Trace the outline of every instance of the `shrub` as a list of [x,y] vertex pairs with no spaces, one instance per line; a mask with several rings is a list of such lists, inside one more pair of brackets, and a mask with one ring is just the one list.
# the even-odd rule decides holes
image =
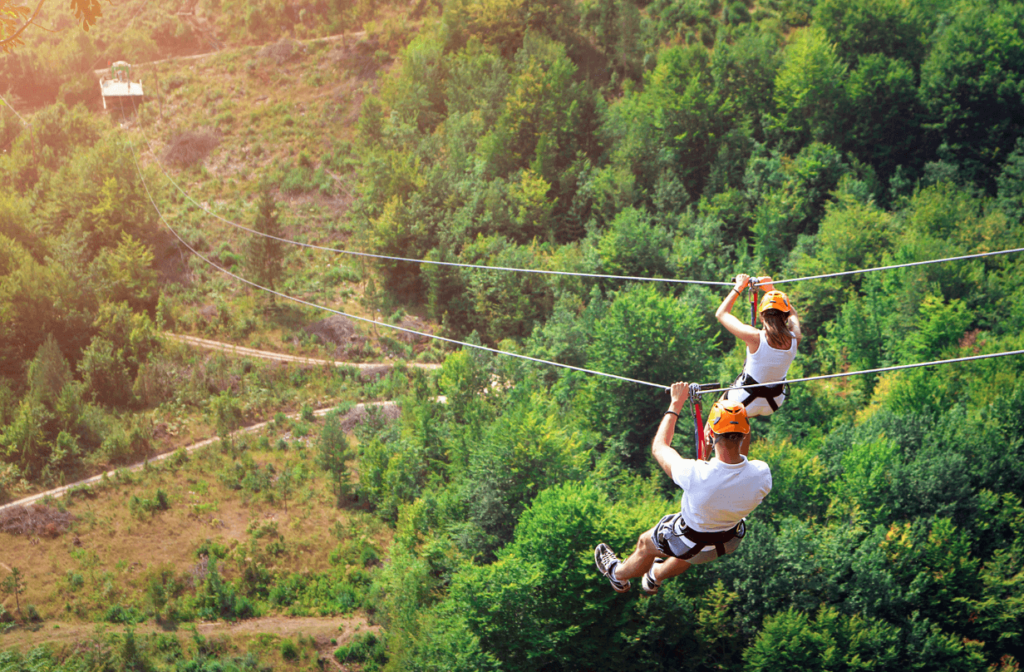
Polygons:
[[157,511],[167,510],[169,506],[167,495],[162,489],[158,489],[152,498],[139,497],[133,494],[129,500],[129,509],[132,515],[138,518],[142,518]]
[[372,633],[365,633],[362,637],[358,637],[348,644],[340,647],[335,651],[334,656],[339,663],[360,662],[374,662],[382,660],[384,652],[383,643]]
[[26,604],[25,615],[27,622],[37,623],[42,621],[42,618],[34,604]]
[[238,400],[226,391],[210,399],[210,409],[214,417],[217,434],[222,438],[227,436],[241,425],[242,415]]
[[283,659],[289,661],[293,661],[297,659],[299,655],[298,647],[296,645],[291,639],[287,638],[282,641],[280,647],[281,654]]
[[104,622],[132,625],[143,621],[145,618],[136,608],[132,607],[126,608],[121,605],[112,605],[105,612],[103,618]]

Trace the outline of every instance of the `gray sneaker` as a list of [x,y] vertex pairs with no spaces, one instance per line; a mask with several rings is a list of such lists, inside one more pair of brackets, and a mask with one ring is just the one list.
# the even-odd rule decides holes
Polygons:
[[657,593],[660,587],[660,585],[651,580],[651,574],[653,570],[651,570],[643,575],[641,583],[642,591],[647,595],[653,595]]
[[612,577],[612,569],[620,562],[611,549],[604,543],[600,543],[595,549],[595,563],[601,574],[607,577],[613,589],[618,593],[623,593],[629,590],[630,586],[630,581],[620,581]]

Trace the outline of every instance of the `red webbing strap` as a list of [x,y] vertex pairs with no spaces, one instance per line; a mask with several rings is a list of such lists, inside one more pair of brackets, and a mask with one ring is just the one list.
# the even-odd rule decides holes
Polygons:
[[702,424],[702,414],[700,402],[696,401],[693,405],[694,411],[695,435],[697,458],[701,460],[705,460],[705,449],[704,434]]
[[695,431],[695,442],[697,459],[706,459],[705,454],[706,450],[704,438],[702,412],[700,402],[700,396],[699,385],[693,384],[690,390],[690,399],[693,410]]
[[750,310],[751,320],[751,326],[756,326],[757,306],[757,291],[756,286],[754,283],[754,278],[751,278],[750,288],[751,298],[751,306]]

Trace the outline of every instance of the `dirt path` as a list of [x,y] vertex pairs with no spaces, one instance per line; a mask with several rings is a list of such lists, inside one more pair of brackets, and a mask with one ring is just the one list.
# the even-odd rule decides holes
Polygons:
[[[165,332],[165,337],[197,347],[270,360],[321,366],[353,366],[363,370],[383,373],[391,368],[392,364],[355,363],[333,360],[327,360],[254,349],[202,338]],[[132,471],[144,468],[147,463],[162,461],[176,453],[176,449],[156,455],[132,465],[109,471],[56,488],[24,497],[0,506],[0,511],[14,507],[27,505],[48,497],[60,498],[73,488],[90,485],[101,481],[104,476],[111,478],[121,469]],[[381,406],[389,417],[396,417],[399,411],[395,402],[357,403],[342,420],[342,427],[347,431],[365,416],[367,406]],[[232,433],[231,437],[257,431],[267,426],[271,421],[265,421],[242,428]],[[213,437],[189,445],[183,449],[189,453],[219,441],[219,437]],[[439,364],[410,363],[406,365],[414,368],[433,369],[440,368]],[[335,409],[331,406],[314,411],[315,416],[323,416]],[[288,417],[299,417],[298,412]]]
[[[59,498],[72,489],[100,482],[104,477],[113,478],[118,470],[136,471],[143,469],[147,463],[158,462],[169,458],[176,453],[178,449],[160,454],[138,463],[112,470],[53,489],[28,496],[0,506],[0,512],[6,509],[30,504],[48,497]],[[396,417],[399,408],[395,402],[387,401],[356,404],[341,420],[343,429],[350,430],[352,424],[365,415],[367,406],[381,406],[387,415]],[[273,421],[265,421],[242,428],[229,435],[233,437],[257,431],[267,426]],[[219,441],[220,437],[213,437],[189,445],[183,449],[189,453]],[[335,408],[334,406],[315,410],[313,415],[320,416],[328,414]],[[300,413],[293,413],[289,417],[296,418],[300,417]]]
[[[295,617],[273,616],[249,619],[233,623],[220,621],[212,622],[201,622],[195,625],[197,632],[205,637],[225,635],[233,639],[243,638],[247,635],[270,634],[294,639],[300,635],[314,638],[321,661],[335,663],[325,665],[325,669],[341,669],[334,661],[332,653],[338,646],[349,642],[354,636],[369,632],[379,633],[379,626],[371,625],[363,615],[347,615],[335,617]],[[95,636],[98,632],[96,623],[47,623],[35,629],[19,629],[0,636],[0,646],[5,649],[17,647],[23,652],[45,643],[60,645],[69,644]],[[191,623],[169,629],[152,622],[145,622],[132,627],[137,637],[158,633],[175,632],[182,638],[191,636]],[[106,632],[120,632],[125,626],[105,625]]]
[[[222,53],[223,50],[182,56],[175,56],[163,59],[133,64],[133,67],[163,63],[173,61],[181,61],[202,59]],[[309,43],[320,41],[330,42],[351,39],[360,39],[366,36],[366,30],[361,31],[346,33],[319,38],[312,38],[293,41]],[[109,75],[109,68],[102,68],[93,70],[94,75],[98,77]],[[232,49],[239,48],[231,45],[225,45],[226,48]]]
[[[196,347],[225,352],[229,352],[236,355],[279,361],[321,366],[347,366],[365,370],[376,371],[391,367],[391,364],[379,363],[357,363],[340,360],[332,360],[315,358],[254,349],[223,342],[187,335],[176,334],[169,332],[163,332],[166,338]],[[412,368],[429,369],[441,368],[439,364],[410,362],[405,365]]]

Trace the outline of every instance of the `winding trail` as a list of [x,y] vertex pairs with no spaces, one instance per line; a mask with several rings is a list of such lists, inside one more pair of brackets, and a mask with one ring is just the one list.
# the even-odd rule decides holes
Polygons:
[[[50,497],[55,498],[61,497],[74,488],[86,486],[100,482],[104,477],[113,478],[117,472],[122,470],[135,471],[142,469],[148,464],[165,460],[171,457],[179,450],[184,450],[189,453],[220,441],[220,437],[207,438],[185,447],[162,453],[137,463],[115,469],[53,489],[27,496],[0,506],[0,512],[10,508],[32,504],[42,499]],[[365,410],[366,406],[377,406],[398,409],[397,403],[390,401],[383,402],[359,403],[352,407],[350,413],[358,413]],[[258,423],[241,428],[231,433],[228,437],[233,437],[258,431],[273,422],[272,420]],[[332,406],[313,411],[315,416],[325,416],[337,407]],[[301,413],[292,413],[287,417],[296,418],[300,417]]]
[[[271,352],[238,346],[233,344],[196,337],[165,332],[164,337],[195,347],[231,353],[236,355],[277,361],[320,366],[352,366],[364,371],[384,373],[391,368],[393,364],[356,363],[334,360],[329,360]],[[10,508],[28,505],[49,497],[58,498],[75,488],[92,485],[101,481],[104,477],[112,479],[118,470],[136,471],[144,468],[146,464],[169,459],[182,447],[152,457],[132,465],[112,470],[56,488],[30,495],[0,506],[0,512]],[[397,403],[390,401],[355,404],[345,418],[361,416],[367,407],[382,407],[388,415],[395,416],[399,413]],[[265,421],[238,429],[229,435],[233,437],[258,431],[265,427],[273,421]],[[221,437],[214,437],[196,442],[182,449],[189,453],[218,442]],[[424,369],[438,369],[440,364],[408,363],[408,367]],[[325,416],[337,407],[331,406],[313,411],[315,416]],[[301,413],[293,413],[288,416],[296,419]],[[341,424],[347,425],[344,418]]]
[[[244,347],[229,343],[192,336],[163,332],[166,338],[195,347],[206,349],[231,353],[240,356],[252,357],[276,361],[322,366],[353,367],[363,370],[378,371],[385,367],[390,367],[394,365],[385,363],[358,363],[341,360],[315,358],[304,356],[287,354]],[[440,368],[440,364],[413,362],[407,362],[405,366],[429,370]]]
[[[380,633],[380,627],[371,623],[360,613],[342,616],[326,617],[301,617],[271,616],[248,619],[236,622],[217,621],[195,623],[196,631],[203,636],[221,635],[232,637],[243,637],[248,634],[268,633],[283,638],[293,638],[297,636],[311,637],[315,642],[321,669],[343,670],[348,668],[339,665],[331,655],[338,645],[348,643],[356,636],[367,632]],[[47,627],[34,629],[22,628],[6,633],[1,640],[4,648],[21,648],[23,652],[42,644],[67,645],[97,636],[97,623],[47,623]],[[131,628],[136,635],[145,636],[159,633],[166,634],[168,630],[151,621],[137,624]],[[190,624],[183,624],[170,630],[181,638],[190,636]],[[105,625],[100,627],[107,632],[116,632],[128,626]]]
[[[248,45],[226,45],[221,50],[196,54],[173,56],[166,58],[132,64],[134,67],[158,64],[175,61],[198,60],[221,54],[227,49],[239,49]],[[294,39],[290,37],[294,42],[309,43],[320,41],[326,42],[345,41],[352,39],[359,40],[366,36],[366,31],[362,30],[317,38]],[[93,74],[97,77],[109,76],[109,68],[92,69]],[[267,42],[263,44],[271,44],[274,42]]]

